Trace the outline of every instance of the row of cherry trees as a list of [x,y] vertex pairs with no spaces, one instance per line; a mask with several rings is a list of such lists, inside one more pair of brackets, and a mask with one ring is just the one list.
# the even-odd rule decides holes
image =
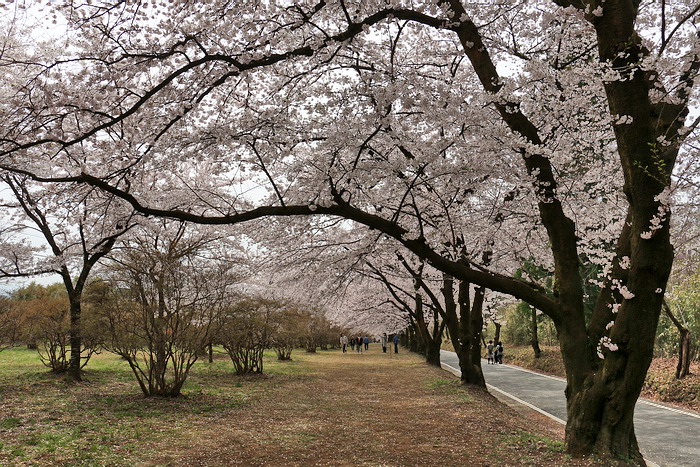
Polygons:
[[[82,193],[118,203],[125,216],[104,215],[114,226],[111,236],[131,228],[131,212],[217,226],[247,223],[254,235],[303,240],[304,261],[315,262],[310,252],[323,250],[322,233],[332,228],[347,248],[398,254],[410,259],[408,275],[418,288],[428,265],[435,270],[444,290],[454,286],[459,321],[445,321],[467,356],[475,323],[466,318],[486,288],[522,300],[549,316],[556,326],[567,375],[566,450],[575,456],[592,452],[642,461],[633,430],[633,409],[653,353],[654,340],[674,255],[671,243],[671,209],[681,212],[697,187],[697,75],[700,63],[696,2],[643,2],[639,0],[548,0],[476,3],[458,1],[330,0],[287,2],[209,2],[206,8],[177,0],[164,7],[146,2],[102,2],[86,4],[67,2],[50,6],[62,34],[48,45],[32,43],[19,26],[11,28],[0,62],[3,96],[0,112],[0,166],[15,184],[30,180],[49,184],[52,193],[71,182],[66,197]],[[582,264],[599,265],[597,303],[587,315]],[[516,277],[516,270],[532,259],[554,276],[551,292],[530,277]],[[100,255],[111,237],[92,248],[85,240],[87,258]]]
[[[303,347],[310,351],[336,343],[340,328],[334,327],[320,314],[288,301],[249,296],[241,289],[243,262],[224,253],[232,244],[201,230],[194,232],[181,223],[159,222],[140,226],[141,232],[125,236],[98,266],[97,276],[89,281],[79,299],[80,311],[78,333],[74,327],[74,316],[64,284],[42,286],[34,283],[16,290],[1,301],[0,316],[4,331],[0,338],[4,345],[26,344],[37,349],[44,364],[56,373],[73,372],[71,365],[74,360],[80,362],[77,375],[93,354],[104,349],[120,355],[128,364],[145,396],[179,396],[193,365],[207,350],[220,345],[228,353],[237,374],[262,373],[263,350],[274,347],[280,360],[289,360],[293,349]],[[78,337],[81,349],[76,357],[71,344]]]
[[[240,237],[210,228],[188,228],[182,221],[148,220],[135,214],[119,200],[79,186],[49,186],[33,183],[25,177],[5,175],[7,212],[10,216],[2,239],[4,255],[0,262],[3,277],[28,277],[53,273],[63,279],[63,283],[45,287],[33,285],[19,289],[3,299],[0,309],[0,348],[24,343],[39,350],[42,361],[55,373],[67,373],[75,380],[81,380],[83,369],[95,352],[106,349],[123,357],[128,363],[145,395],[175,396],[179,394],[192,366],[207,346],[222,344],[231,358],[237,373],[262,372],[262,351],[268,348],[276,348],[280,359],[290,359],[292,348],[299,347],[313,349],[337,342],[337,331],[320,313],[285,299],[243,298],[248,294],[276,294],[244,279],[250,275],[256,255],[244,251]],[[43,242],[29,236],[33,232],[39,235]]]

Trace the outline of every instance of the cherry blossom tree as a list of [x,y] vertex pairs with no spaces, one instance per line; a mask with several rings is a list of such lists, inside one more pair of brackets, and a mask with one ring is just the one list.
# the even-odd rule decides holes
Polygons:
[[[212,2],[206,12],[185,1],[155,8],[148,3],[97,2],[85,5],[65,2],[55,12],[68,23],[70,43],[60,60],[25,59],[17,53],[2,57],[3,76],[31,76],[7,94],[0,124],[0,166],[38,181],[86,183],[120,197],[142,213],[207,224],[234,224],[269,216],[322,216],[348,219],[391,238],[433,267],[462,282],[515,296],[550,316],[557,328],[567,375],[567,451],[577,456],[594,452],[643,462],[634,436],[633,411],[652,353],[662,300],[673,261],[670,232],[674,168],[697,170],[694,154],[698,120],[688,110],[697,103],[696,77],[700,65],[696,2],[642,2],[638,0],[546,0],[475,4],[451,0],[424,1],[317,1],[298,2]],[[604,269],[598,301],[590,319],[585,318],[580,255],[598,260]],[[536,257],[554,276],[553,297],[533,282],[513,277],[520,258]],[[487,267],[480,261],[485,252],[493,253]]]
[[[81,331],[82,297],[89,277],[96,264],[110,252],[120,237],[129,231],[134,225],[132,211],[117,199],[103,196],[101,192],[73,185],[61,186],[38,186],[26,177],[3,173],[0,179],[15,199],[14,205],[6,205],[15,209],[16,222],[11,230],[18,231],[25,229],[37,231],[43,238],[49,252],[38,252],[36,246],[28,245],[25,238],[16,243],[20,248],[10,248],[4,255],[12,258],[12,270],[4,268],[10,276],[27,275],[50,272],[59,274],[67,294],[70,360],[67,364],[52,365],[54,371],[67,371],[74,380],[81,380],[81,369],[94,351],[94,342],[85,348]],[[54,346],[63,345],[61,337],[50,339]],[[59,329],[51,329],[53,337],[62,335]],[[54,314],[54,318],[61,322],[63,314]]]
[[407,271],[398,271],[389,265],[386,272],[368,261],[366,263],[368,270],[365,274],[381,283],[386,289],[389,294],[388,302],[408,316],[409,326],[407,330],[409,334],[409,349],[425,355],[428,364],[440,367],[440,348],[445,327],[445,322],[440,320],[440,315],[444,316],[442,306],[430,289],[428,289],[428,295],[435,301],[425,303],[420,289],[423,283],[423,272],[424,264],[420,264],[415,271],[405,262]]

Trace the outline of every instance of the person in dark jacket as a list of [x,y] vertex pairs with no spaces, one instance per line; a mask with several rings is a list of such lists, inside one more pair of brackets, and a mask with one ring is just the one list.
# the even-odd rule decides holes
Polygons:
[[504,350],[503,347],[502,342],[498,341],[495,351],[495,359],[498,364],[502,364],[503,362],[503,354]]
[[398,353],[398,352],[399,334],[394,334],[393,340],[394,346],[394,353]]

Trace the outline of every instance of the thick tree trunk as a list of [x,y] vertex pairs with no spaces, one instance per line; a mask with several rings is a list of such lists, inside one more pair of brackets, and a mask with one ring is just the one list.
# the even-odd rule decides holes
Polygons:
[[414,330],[413,336],[419,344],[420,353],[424,355],[428,364],[435,366],[440,367],[440,351],[441,335],[431,335],[426,322],[424,313],[422,295],[416,291],[415,294],[415,320],[412,321]]
[[434,366],[439,367],[441,366],[440,351],[440,346],[431,345],[426,348],[426,352],[425,356],[426,358],[426,362],[430,365]]
[[423,355],[424,354],[423,349],[419,342],[416,331],[415,321],[412,318],[410,323],[406,330],[405,337],[405,341],[404,345],[408,348],[409,351]]
[[532,322],[531,331],[531,340],[530,342],[533,349],[535,359],[539,359],[541,355],[541,350],[539,346],[538,333],[537,315],[537,311],[535,308],[531,308],[531,324]]
[[[469,283],[460,280],[458,289],[459,315],[458,314],[458,305],[454,299],[454,279],[450,276],[444,273],[442,291],[445,303],[445,315],[446,325],[452,337],[452,344],[459,361],[461,373],[461,383],[466,384],[473,384],[485,388],[485,382],[481,368],[480,353],[480,338],[483,322],[483,318],[472,317],[472,310],[478,307],[469,308]],[[481,318],[482,325],[472,324]],[[479,305],[479,316],[482,310]]]
[[500,340],[501,324],[495,321],[494,322],[495,329],[494,338],[494,342],[499,342]]
[[[661,308],[662,294],[670,270],[672,254],[667,237],[643,242],[632,249],[641,252],[633,257],[626,287],[635,294],[624,299],[610,332],[609,338],[612,349],[598,342],[597,352],[590,352],[590,363],[581,360],[583,346],[573,344],[577,339],[584,345],[586,337],[575,331],[567,335],[560,331],[562,351],[567,368],[568,382],[568,419],[566,431],[566,442],[567,452],[576,455],[595,453],[616,458],[630,459],[642,466],[643,462],[634,432],[633,421],[634,407],[640,393],[647,371],[652,359],[656,328]],[[604,357],[603,361],[596,355],[599,351]]]
[[470,284],[464,281],[460,281],[458,289],[458,297],[460,317],[460,339],[466,359],[466,363],[465,368],[462,368],[462,381],[479,386],[485,387],[485,381],[481,366],[481,342],[480,338],[483,326],[482,308],[484,292],[482,286],[476,289],[472,306],[470,306],[469,292]]
[[608,62],[620,75],[620,79],[604,83],[611,114],[631,116],[631,123],[613,125],[625,181],[624,190],[629,203],[628,213],[629,229],[629,251],[626,281],[619,284],[623,298],[609,333],[611,349],[607,351],[603,341],[591,342],[605,358],[594,362],[590,368],[579,372],[583,365],[571,358],[567,365],[582,385],[569,384],[568,419],[566,434],[567,451],[575,455],[595,453],[644,463],[634,433],[633,419],[634,405],[639,396],[653,353],[653,348],[663,295],[674,258],[669,236],[669,213],[662,193],[669,187],[670,169],[674,165],[677,149],[672,146],[665,149],[656,143],[655,134],[676,134],[677,129],[671,126],[682,124],[683,118],[670,105],[663,109],[669,120],[657,113],[650,102],[648,77],[636,66],[647,54],[633,28],[637,10],[630,3],[607,2],[604,14],[594,20],[601,59]]
[[631,359],[628,355],[614,352],[606,356],[607,361],[601,371],[590,376],[586,381],[585,387],[568,396],[567,410],[568,415],[565,440],[567,451],[574,456],[585,455],[592,453],[619,459],[628,459],[637,464],[644,465],[634,431],[633,419],[634,407],[639,395],[648,367],[649,357],[646,364],[637,356]]
[[[633,428],[633,410],[651,360],[656,328],[673,255],[669,239],[669,220],[668,189],[687,113],[688,92],[700,63],[697,58],[669,92],[675,98],[652,103],[649,90],[661,85],[656,73],[640,66],[648,54],[635,30],[639,1],[609,0],[600,3],[598,13],[583,12],[596,30],[599,60],[617,76],[603,82],[611,116],[628,116],[627,122],[616,122],[612,125],[625,181],[624,190],[629,206],[622,240],[630,245],[625,256],[625,277],[614,277],[616,294],[604,292],[609,299],[586,328],[575,224],[566,214],[558,197],[556,179],[548,158],[529,148],[522,148],[524,166],[535,179],[540,216],[548,234],[554,259],[557,308],[547,310],[556,325],[567,375],[568,420],[565,446],[570,454],[580,455],[596,453],[628,459],[642,463]],[[455,30],[471,63],[485,90],[496,95],[501,90],[502,82],[476,25],[470,20],[461,1],[443,0],[442,4],[450,7],[459,25]],[[505,124],[524,138],[535,148],[543,144],[537,128],[521,111],[516,101],[512,106],[501,103],[494,104]],[[588,2],[555,0],[558,4],[583,10],[589,8]],[[616,301],[615,294],[624,295],[621,301]]]

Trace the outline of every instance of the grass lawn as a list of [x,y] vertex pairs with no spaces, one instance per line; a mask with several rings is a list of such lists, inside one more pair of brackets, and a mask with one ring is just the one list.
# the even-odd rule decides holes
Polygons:
[[460,385],[450,373],[427,366],[419,356],[407,353],[383,354],[377,344],[368,352],[343,354],[338,351],[309,354],[295,350],[292,362],[277,362],[272,352],[266,356],[264,376],[236,377],[226,356],[220,354],[213,363],[197,362],[180,398],[144,398],[126,363],[110,353],[95,356],[87,367],[83,383],[71,383],[46,371],[34,351],[15,349],[0,352],[0,465],[107,465],[111,466],[210,465],[283,465],[442,466],[599,465],[591,460],[572,460],[562,453],[561,431],[541,420],[529,419],[498,402],[485,391]]

